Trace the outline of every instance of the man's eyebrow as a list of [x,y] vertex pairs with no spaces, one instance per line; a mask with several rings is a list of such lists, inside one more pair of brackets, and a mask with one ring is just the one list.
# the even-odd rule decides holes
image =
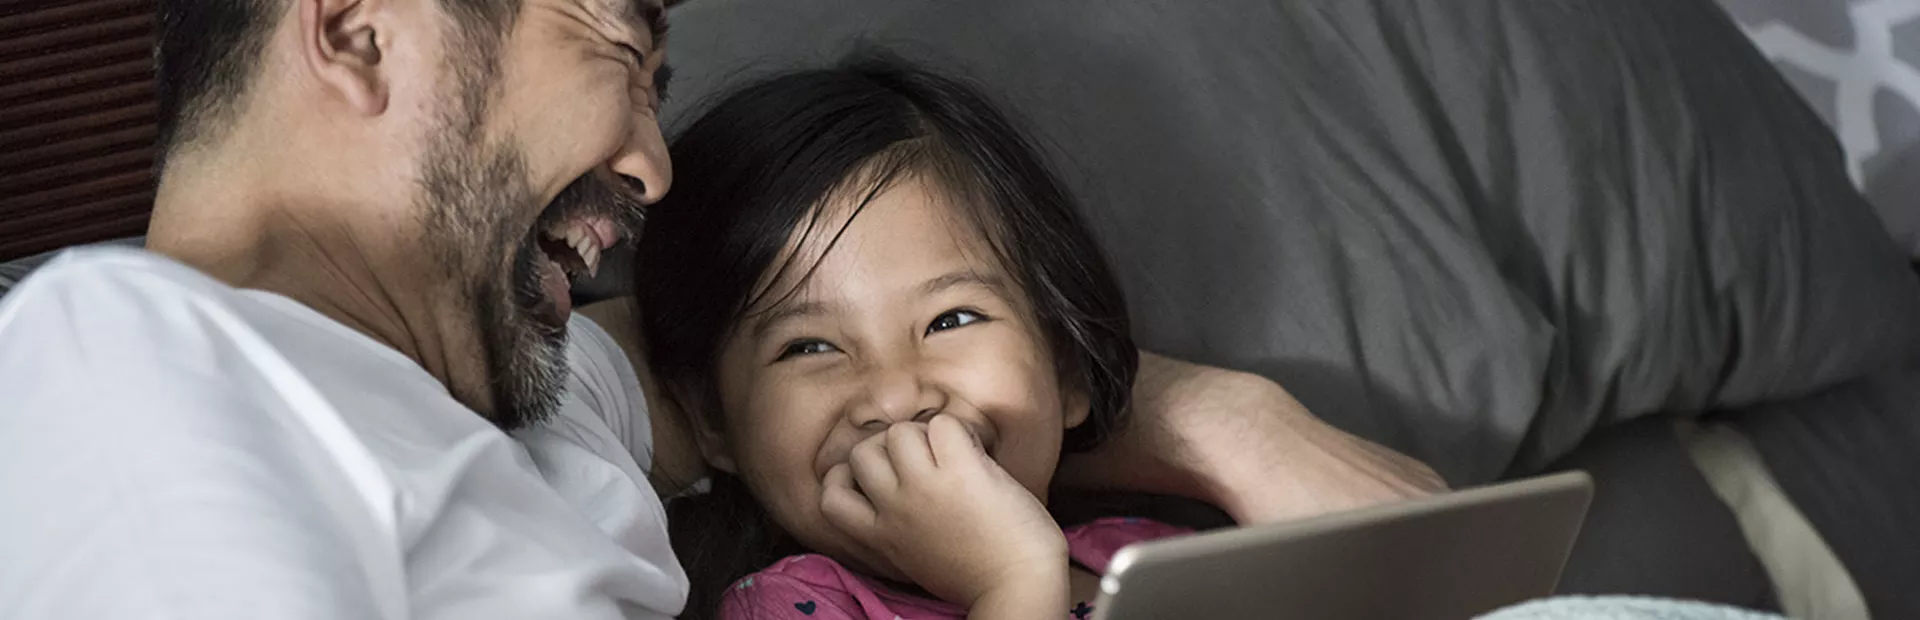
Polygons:
[[1001,278],[990,275],[984,275],[970,269],[968,270],[958,270],[929,280],[921,286],[922,295],[932,295],[954,287],[966,285],[975,285],[986,289],[998,295],[1004,295],[1006,290]]
[[[648,32],[651,38],[651,49],[641,51],[648,55],[659,53],[664,48],[668,31],[668,24],[665,10],[661,5],[642,0],[621,0],[621,14],[628,27],[633,33]],[[667,91],[673,72],[670,66],[663,63],[654,73],[654,91],[657,98],[663,101],[667,99]]]
[[624,8],[622,16],[634,33],[646,32],[650,34],[653,49],[644,51],[651,53],[663,48],[668,31],[665,9],[661,5],[641,0],[625,0],[620,3]]
[[760,313],[753,319],[751,332],[755,341],[762,338],[780,324],[790,320],[828,313],[828,305],[818,301],[797,301],[789,303],[784,303]]
[[663,63],[655,72],[654,77],[654,92],[657,98],[663,101],[668,100],[668,88],[671,82],[673,75],[673,70],[671,66]]

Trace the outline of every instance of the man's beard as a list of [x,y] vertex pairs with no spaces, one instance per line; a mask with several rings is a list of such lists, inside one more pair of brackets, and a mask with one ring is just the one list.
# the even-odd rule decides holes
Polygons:
[[[511,145],[487,143],[478,133],[478,119],[462,119],[468,127],[445,126],[435,132],[423,166],[421,203],[425,216],[424,239],[451,289],[449,302],[467,311],[484,360],[486,390],[492,405],[487,419],[506,431],[545,421],[557,407],[565,374],[565,330],[535,318],[545,300],[531,252],[539,252],[520,220],[535,198],[527,182],[528,168],[519,150]],[[460,388],[450,385],[458,397],[471,401],[479,394],[460,394]],[[462,349],[448,342],[449,352]]]
[[[565,324],[542,286],[541,264],[546,258],[539,244],[540,232],[574,215],[603,214],[622,224],[637,218],[638,205],[592,174],[584,175],[562,191],[529,228],[524,219],[538,199],[529,185],[529,171],[522,151],[511,141],[488,141],[482,132],[483,98],[468,93],[432,134],[421,174],[420,206],[425,214],[424,240],[453,289],[450,302],[468,309],[484,360],[486,389],[493,407],[486,417],[501,429],[510,431],[544,422],[552,416],[560,403],[567,371]],[[456,396],[478,408],[480,394],[463,394],[451,384]]]

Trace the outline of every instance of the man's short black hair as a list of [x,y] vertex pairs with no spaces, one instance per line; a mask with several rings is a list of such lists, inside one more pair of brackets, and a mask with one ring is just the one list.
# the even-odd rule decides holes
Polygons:
[[[157,169],[164,167],[168,155],[185,144],[198,140],[215,139],[218,128],[232,123],[259,68],[266,44],[290,0],[158,0],[156,20],[155,53],[159,124]],[[520,0],[440,0],[468,42],[492,44],[488,51],[495,50],[519,11]]]

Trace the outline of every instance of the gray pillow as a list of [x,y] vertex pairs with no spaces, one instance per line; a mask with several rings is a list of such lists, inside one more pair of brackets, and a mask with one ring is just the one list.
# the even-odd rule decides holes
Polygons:
[[1879,211],[1899,244],[1915,257],[1920,259],[1920,158],[1920,3],[1912,0],[1720,0],[1758,46],[1840,137],[1850,175]]
[[681,69],[672,118],[681,125],[719,88],[769,71],[828,63],[864,40],[980,80],[1059,151],[1054,159],[1079,193],[1130,294],[1142,344],[1171,355],[1263,373],[1280,381],[1330,422],[1421,457],[1456,484],[1534,468],[1569,450],[1595,426],[1656,411],[1696,411],[1803,394],[1920,352],[1920,288],[1880,223],[1848,182],[1833,137],[1711,0],[1347,0],[1316,2],[1137,0],[849,0],[827,3],[774,0],[700,0],[676,9],[673,61]]

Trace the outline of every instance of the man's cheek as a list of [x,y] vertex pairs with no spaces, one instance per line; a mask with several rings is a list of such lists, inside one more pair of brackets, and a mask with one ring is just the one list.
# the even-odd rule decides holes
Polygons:
[[526,134],[541,136],[548,142],[546,151],[549,156],[545,161],[557,169],[549,172],[557,176],[573,175],[598,165],[613,155],[628,138],[628,118],[621,97],[603,86],[575,90],[559,89],[555,92],[568,92],[574,95],[555,100],[537,116],[545,121],[533,123],[546,128],[543,132]]

